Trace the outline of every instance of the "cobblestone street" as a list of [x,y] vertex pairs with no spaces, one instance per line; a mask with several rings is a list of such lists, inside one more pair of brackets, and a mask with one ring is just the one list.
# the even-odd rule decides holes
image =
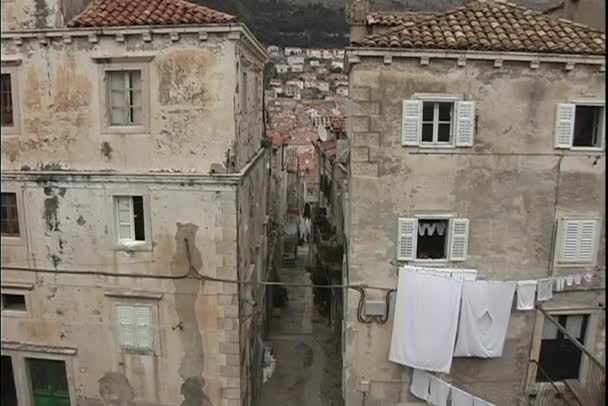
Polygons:
[[[327,319],[321,317],[314,308],[312,288],[287,288],[289,301],[287,306],[280,310],[279,315],[272,318],[268,340],[272,345],[277,364],[272,377],[263,386],[256,406],[342,406],[340,389],[341,369],[337,343],[327,324]],[[307,247],[298,247],[298,258],[294,267],[283,267],[280,272],[281,282],[311,283],[310,276],[305,269],[305,262]]]

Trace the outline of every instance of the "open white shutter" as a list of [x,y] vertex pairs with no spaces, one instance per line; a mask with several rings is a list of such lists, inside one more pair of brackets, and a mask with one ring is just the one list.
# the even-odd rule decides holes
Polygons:
[[413,218],[399,218],[398,227],[397,260],[410,261],[415,260],[417,240],[417,219]]
[[598,221],[594,219],[579,220],[580,234],[577,258],[578,262],[589,263],[593,263],[595,251],[598,226],[597,228]]
[[575,104],[567,104],[557,104],[556,113],[555,138],[554,140],[555,148],[571,148],[572,144],[574,128],[575,112],[576,107]]
[[150,307],[142,306],[134,307],[134,317],[136,337],[137,347],[141,349],[151,349],[153,341],[151,321],[151,311]]
[[418,100],[403,100],[402,123],[402,145],[418,145],[420,140],[422,124],[422,101]]
[[455,146],[473,146],[473,142],[475,129],[475,102],[471,101],[461,101],[456,103],[456,115],[455,138]]
[[577,262],[578,258],[578,245],[580,229],[578,220],[568,219],[561,219],[558,224],[559,236],[558,262]]
[[133,307],[121,305],[116,307],[118,326],[119,331],[118,332],[121,346],[128,347],[134,347],[136,343],[134,328],[133,311]]
[[450,219],[450,235],[449,237],[450,261],[464,261],[467,257],[468,245],[469,223],[469,219]]

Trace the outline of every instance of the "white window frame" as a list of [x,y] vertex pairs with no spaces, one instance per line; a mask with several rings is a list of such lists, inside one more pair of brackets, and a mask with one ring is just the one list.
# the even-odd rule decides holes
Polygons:
[[23,284],[19,284],[3,283],[1,291],[2,296],[5,294],[20,295],[24,296],[25,304],[25,310],[4,309],[4,304],[0,297],[0,304],[1,312],[2,316],[11,317],[23,317],[31,315],[31,309],[30,290],[34,287],[31,285]]
[[[420,147],[440,147],[455,146],[454,137],[456,106],[455,102],[449,101],[423,100],[421,126],[421,132]],[[439,120],[439,103],[451,103],[451,117],[449,122]],[[442,142],[438,140],[439,126],[441,124],[449,124],[450,127],[449,132],[449,142]],[[424,105],[428,103],[433,104],[433,122],[425,122],[423,117],[424,113]],[[427,125],[432,123],[432,141],[423,141],[422,136],[423,129],[425,124]]]
[[[591,308],[576,308],[543,306],[543,309],[552,316],[569,315],[588,315],[588,324],[583,345],[592,355],[595,351],[594,347],[597,336],[597,332],[599,317],[604,311],[603,309]],[[536,310],[530,354],[530,360],[538,362],[540,357],[541,342],[544,328],[545,318],[543,314],[540,310]],[[543,390],[549,383],[536,381],[537,369],[535,363],[529,362],[527,367],[526,390],[526,394],[535,394]],[[586,377],[588,372],[588,361],[586,356],[582,356],[579,374],[580,377]],[[561,390],[564,384],[561,382],[553,382]]]
[[20,64],[20,60],[10,61],[6,61],[2,60],[1,73],[4,74],[9,74],[11,79],[11,92],[13,120],[13,126],[3,126],[0,130],[0,136],[5,137],[17,136],[20,132],[21,128],[20,99],[19,80],[19,70],[17,65]]
[[[135,57],[133,62],[127,62],[120,60],[123,62],[112,62],[112,60],[98,59],[99,62],[106,62],[100,64],[100,80],[99,89],[101,110],[99,116],[101,120],[101,125],[102,133],[107,134],[149,134],[150,130],[150,92],[149,67],[148,63],[142,62],[135,62]],[[139,125],[115,125],[111,124],[109,88],[109,82],[107,72],[115,72],[118,71],[141,71],[142,103],[142,123]]]
[[22,246],[26,244],[27,227],[25,221],[25,216],[23,200],[23,189],[17,185],[11,184],[2,184],[2,193],[15,193],[16,197],[16,201],[18,214],[19,228],[19,236],[1,235],[0,240],[2,245],[11,245]]
[[[575,106],[574,112],[574,116],[572,121],[571,130],[570,145],[561,144],[560,146],[556,145],[555,148],[566,150],[582,152],[591,151],[595,152],[604,150],[606,145],[606,107],[604,99],[591,98],[587,99],[583,98],[578,98],[574,99],[569,99],[563,103],[558,103],[558,106],[562,104],[571,104]],[[583,146],[581,147],[573,145],[575,124],[576,120],[576,107],[579,106],[599,107],[603,109],[603,114],[601,118],[601,136],[600,145],[596,147]],[[556,131],[559,124],[559,116],[556,116]]]
[[78,351],[74,348],[55,348],[48,346],[28,345],[31,350],[25,351],[14,348],[12,345],[2,344],[1,355],[10,357],[13,369],[13,373],[17,399],[19,406],[34,406],[31,379],[27,365],[26,359],[30,358],[50,360],[63,361],[65,365],[66,378],[68,385],[68,392],[70,401],[70,405],[78,405],[75,389],[75,379],[74,356]]
[[[117,190],[112,190],[109,195],[108,223],[112,225],[112,234],[113,246],[115,250],[132,251],[152,251],[151,221],[150,212],[151,214],[150,197],[149,192],[142,190],[127,190],[123,191]],[[117,210],[117,197],[132,197],[134,196],[140,196],[143,198],[144,220],[144,226],[145,240],[143,241],[120,239]],[[134,227],[131,232],[134,233]],[[132,208],[132,199],[131,206]]]
[[[417,248],[415,253],[414,251],[415,258],[414,262],[419,264],[430,263],[449,263],[450,252],[450,247],[451,219],[456,218],[456,214],[431,214],[427,215],[423,214],[416,214],[412,217],[417,219],[419,224],[421,220],[448,220],[448,225],[445,236],[445,258],[435,259],[421,259],[417,258]],[[416,238],[418,239],[419,235],[417,226],[416,231]]]
[[[599,248],[599,243],[601,238],[602,220],[601,216],[595,214],[583,215],[566,214],[557,217],[554,225],[556,230],[554,241],[554,258],[553,263],[554,267],[587,267],[596,265]],[[592,260],[589,262],[568,261],[566,262],[560,261],[561,249],[563,238],[564,236],[561,231],[561,223],[568,220],[592,220],[596,221],[596,233],[594,241]]]
[[[113,335],[116,347],[116,352],[121,353],[131,353],[145,355],[159,355],[161,351],[160,339],[159,304],[162,295],[145,294],[132,296],[131,293],[122,293],[113,292],[104,294],[112,299],[111,314],[110,319],[112,322]],[[152,341],[152,345],[148,348],[142,348],[126,346],[122,344],[120,333],[120,326],[118,318],[118,308],[121,306],[138,307],[144,307],[150,309],[150,326]]]

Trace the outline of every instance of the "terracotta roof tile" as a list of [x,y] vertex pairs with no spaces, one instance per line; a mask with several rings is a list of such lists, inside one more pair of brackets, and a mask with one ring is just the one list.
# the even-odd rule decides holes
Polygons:
[[99,27],[122,26],[165,25],[206,24],[231,23],[237,22],[239,18],[200,5],[191,3],[185,0],[94,0],[83,12],[68,23],[68,27]]
[[477,0],[469,3],[465,6],[444,12],[396,13],[391,16],[386,13],[373,13],[368,15],[368,25],[381,24],[396,26],[386,32],[369,35],[358,41],[353,42],[353,46],[388,48],[412,48],[503,51],[597,55],[605,55],[605,33],[568,20],[552,18],[541,13],[501,0]]

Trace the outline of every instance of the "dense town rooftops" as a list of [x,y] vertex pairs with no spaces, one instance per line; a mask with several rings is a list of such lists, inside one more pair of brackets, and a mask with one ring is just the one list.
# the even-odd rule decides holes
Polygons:
[[94,0],[83,12],[68,23],[68,27],[103,27],[128,26],[175,25],[210,24],[238,23],[238,18],[185,0]]
[[588,55],[605,55],[605,33],[568,20],[556,19],[518,5],[501,0],[477,0],[460,7],[443,12],[395,13],[392,17],[386,13],[371,13],[366,20],[369,25],[378,24],[395,25],[395,27],[383,33],[371,34],[353,42],[353,46],[375,48],[428,49],[522,52]]

